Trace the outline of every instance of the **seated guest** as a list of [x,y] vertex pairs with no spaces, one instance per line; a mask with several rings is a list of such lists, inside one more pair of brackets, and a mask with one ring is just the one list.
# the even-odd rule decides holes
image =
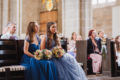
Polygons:
[[76,55],[76,44],[77,34],[74,32],[73,31],[71,38],[70,42],[69,40],[68,49],[68,53],[71,54],[75,59]]
[[116,61],[118,64],[119,67],[120,65],[120,35],[116,37],[115,40],[115,46],[117,59]]
[[89,33],[89,39],[87,41],[87,51],[88,57],[92,59],[92,65],[93,73],[97,73],[96,74],[100,72],[101,67],[102,57],[100,54],[100,51],[98,47],[97,40],[95,39],[96,35],[96,31],[94,30],[90,30]]
[[101,51],[102,44],[101,43],[101,42],[104,38],[104,32],[103,31],[99,31],[98,33],[98,37],[96,37],[98,45],[99,50]]
[[14,40],[18,39],[17,35],[15,34],[16,30],[16,25],[13,23],[8,23],[7,27],[8,28],[6,33],[5,31],[5,34],[2,35],[1,38],[2,39],[16,39]]
[[[55,63],[57,71],[57,75],[58,79],[56,80],[88,80],[86,77],[86,76],[83,70],[76,60],[71,55],[67,53],[66,52],[63,56],[58,59],[59,58],[54,58],[51,60]],[[59,46],[59,47],[61,46],[58,35],[57,34],[57,26],[55,22],[48,22],[47,25],[47,31],[46,36],[42,39],[41,40],[41,49],[45,49],[46,48],[50,50],[55,48],[53,47]]]

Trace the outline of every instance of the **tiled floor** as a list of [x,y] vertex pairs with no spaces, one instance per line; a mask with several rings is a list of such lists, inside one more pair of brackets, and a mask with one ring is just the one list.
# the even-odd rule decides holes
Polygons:
[[88,77],[88,80],[120,80],[120,77],[114,77],[102,76],[101,74],[99,75],[95,76],[97,75],[90,75],[86,76]]

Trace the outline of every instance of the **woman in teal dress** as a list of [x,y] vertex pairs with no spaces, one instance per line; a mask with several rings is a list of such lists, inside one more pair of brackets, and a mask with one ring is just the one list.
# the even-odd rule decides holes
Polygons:
[[[65,54],[60,58],[58,59],[53,58],[52,61],[55,63],[57,71],[58,80],[87,80],[86,76],[83,70],[80,65],[79,65],[74,57],[67,53]],[[54,47],[56,46],[60,46],[60,42],[57,35],[56,25],[57,24],[53,22],[49,22],[47,25],[47,37],[46,35],[43,39],[42,37],[41,45],[41,49],[45,49],[46,48],[50,50]]]
[[24,42],[24,54],[22,58],[21,65],[25,66],[26,70],[25,73],[25,80],[58,80],[57,77],[56,68],[53,62],[54,61],[48,60],[37,60],[33,57],[35,56],[33,55],[36,50],[40,49],[41,39],[39,39],[39,35],[38,37],[37,33],[39,29],[38,28],[38,24],[34,22],[30,22],[27,29],[26,38]]

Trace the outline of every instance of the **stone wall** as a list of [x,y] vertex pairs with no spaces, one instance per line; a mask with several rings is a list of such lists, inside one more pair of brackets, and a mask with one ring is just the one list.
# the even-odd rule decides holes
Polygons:
[[22,33],[25,33],[26,31],[27,26],[30,21],[35,21],[39,22],[40,20],[40,0],[23,0],[22,6],[23,4],[22,9]]
[[102,30],[106,33],[104,34],[107,34],[108,37],[111,37],[112,35],[112,8],[116,6],[120,6],[120,0],[116,0],[118,1],[113,5],[112,6],[108,6],[101,8],[94,8],[93,11],[93,28],[97,30],[98,31]]
[[97,30],[98,31],[103,30],[101,31],[105,31],[105,33],[109,36],[111,36],[112,30],[112,7],[107,7],[103,8],[95,8],[93,11],[93,28]]
[[80,3],[79,5],[80,1],[78,0],[62,0],[62,34],[67,37],[71,37],[72,32],[75,32],[79,34],[80,32],[79,33],[80,29],[79,26],[80,28],[80,5],[79,7]]
[[2,0],[0,0],[0,35],[2,32]]

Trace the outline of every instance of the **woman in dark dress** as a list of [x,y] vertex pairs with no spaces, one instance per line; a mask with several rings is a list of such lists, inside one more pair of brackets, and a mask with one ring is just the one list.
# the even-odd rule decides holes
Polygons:
[[98,46],[97,41],[95,38],[96,36],[96,31],[94,30],[90,30],[89,33],[89,39],[87,41],[87,50],[88,58],[89,56],[92,60],[92,68],[94,73],[99,73],[101,68],[102,56],[100,55],[101,53]]
[[57,79],[56,68],[54,64],[53,61],[49,60],[36,60],[34,57],[34,53],[35,51],[40,49],[41,39],[39,39],[39,35],[38,37],[37,33],[39,29],[37,28],[39,28],[37,23],[35,22],[30,22],[27,28],[26,39],[25,37],[24,46],[24,54],[22,58],[21,65],[25,66],[26,70],[25,72],[25,76],[26,80],[59,80]]

